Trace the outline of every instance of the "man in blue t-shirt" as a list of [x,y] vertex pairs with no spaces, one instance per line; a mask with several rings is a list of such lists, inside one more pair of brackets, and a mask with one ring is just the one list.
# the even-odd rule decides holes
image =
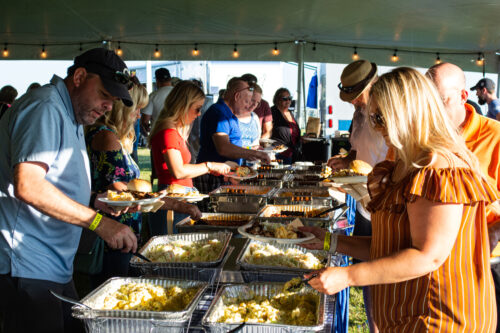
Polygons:
[[[133,102],[128,91],[130,78],[126,65],[113,51],[97,48],[88,51],[75,58],[74,65],[68,69],[68,76],[64,79],[54,75],[50,84],[28,92],[15,102],[9,111],[0,121],[0,230],[0,291],[0,309],[4,332],[76,332],[83,328],[78,320],[71,317],[71,305],[60,301],[50,294],[49,289],[72,298],[77,298],[72,278],[73,262],[83,227],[92,230],[112,248],[135,252],[137,248],[137,239],[129,227],[104,216],[88,207],[91,195],[90,168],[84,138],[83,125],[90,125],[111,109],[114,101],[120,99],[128,106],[132,106]],[[93,196],[91,205],[108,212],[113,212]]]
[[[231,159],[241,165],[241,159],[254,160],[260,160],[270,163],[269,155],[261,151],[243,148],[241,146],[241,134],[238,123],[237,115],[244,112],[250,108],[251,100],[253,93],[253,87],[239,77],[234,77],[228,82],[224,98],[211,106],[202,117],[200,128],[200,150],[198,154],[197,163],[210,162],[224,162]],[[222,184],[223,180],[221,176],[205,175],[195,178],[195,186],[204,193],[209,192]]]
[[500,100],[496,97],[495,90],[495,84],[492,80],[487,78],[483,78],[474,86],[470,88],[473,92],[475,89],[479,104],[483,105],[487,103],[488,106],[487,117],[500,121]]

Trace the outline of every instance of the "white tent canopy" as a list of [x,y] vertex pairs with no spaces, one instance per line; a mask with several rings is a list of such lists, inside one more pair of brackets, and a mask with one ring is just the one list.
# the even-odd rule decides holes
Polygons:
[[[345,63],[350,61],[355,45],[360,56],[383,65],[391,64],[390,57],[397,48],[400,59],[399,64],[424,67],[432,65],[439,51],[442,61],[452,61],[468,71],[483,71],[475,62],[479,53],[484,53],[486,72],[497,72],[497,57],[494,53],[499,49],[500,33],[497,24],[500,14],[500,2],[496,0],[487,1],[453,0],[432,1],[426,0],[415,1],[359,0],[350,1],[330,0],[295,0],[279,1],[275,0],[231,1],[188,0],[180,1],[163,0],[131,1],[92,0],[82,1],[52,0],[40,1],[4,1],[0,15],[0,44],[7,43],[10,59],[39,59],[43,44],[50,59],[71,59],[83,50],[101,45],[104,40],[109,47],[117,48],[119,41],[126,60],[139,60],[154,59],[153,54],[157,43],[161,56],[157,59],[180,60],[208,59],[213,60],[234,60],[232,54],[235,43],[240,55],[238,60],[265,60],[298,61],[299,54],[297,45],[303,45],[303,61],[314,62]],[[276,42],[280,52],[278,56],[271,54]],[[195,57],[191,52],[196,44],[200,54]],[[304,45],[295,42],[305,41]]]

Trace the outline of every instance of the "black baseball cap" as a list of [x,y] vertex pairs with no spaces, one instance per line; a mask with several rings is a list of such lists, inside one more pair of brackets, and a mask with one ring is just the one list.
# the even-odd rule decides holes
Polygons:
[[256,84],[257,82],[257,77],[254,75],[250,73],[245,73],[247,74],[243,74],[240,78],[244,81],[245,81],[250,84]]
[[102,48],[94,48],[83,53],[75,58],[74,65],[67,69],[69,75],[73,74],[76,69],[81,67],[85,68],[88,72],[99,75],[105,89],[113,96],[121,99],[128,108],[134,104],[128,90],[132,88],[133,85],[130,74],[126,65],[121,58],[112,51]]
[[155,77],[157,81],[163,82],[167,81],[171,79],[171,75],[168,69],[164,68],[160,68],[155,71]]
[[495,84],[492,80],[487,78],[482,78],[484,79],[480,79],[475,86],[471,87],[470,90],[473,90],[485,88],[489,91],[491,91],[495,90]]

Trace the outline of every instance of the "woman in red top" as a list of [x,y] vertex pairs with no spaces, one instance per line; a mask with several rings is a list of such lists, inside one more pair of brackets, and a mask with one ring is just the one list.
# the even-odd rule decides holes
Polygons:
[[[191,156],[190,152],[187,146],[187,140],[193,122],[200,114],[205,98],[203,91],[191,81],[182,81],[175,86],[166,99],[164,107],[160,113],[153,127],[150,138],[150,145],[152,150],[153,160],[158,175],[159,183],[159,190],[163,189],[172,184],[176,184],[185,186],[189,188],[193,188],[192,178],[209,173],[218,175],[230,173],[230,166],[224,163],[208,162],[196,164],[190,164]],[[162,222],[162,229],[164,226],[166,232],[166,226]],[[175,223],[179,219],[173,219]]]

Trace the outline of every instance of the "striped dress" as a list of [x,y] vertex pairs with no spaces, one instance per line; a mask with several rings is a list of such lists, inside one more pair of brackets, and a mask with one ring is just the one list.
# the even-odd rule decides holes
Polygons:
[[489,244],[486,221],[485,204],[497,200],[496,191],[468,168],[451,168],[437,169],[429,167],[417,171],[411,176],[397,184],[390,184],[390,176],[394,168],[394,162],[384,161],[376,166],[369,177],[368,184],[372,199],[368,206],[371,215],[373,232],[370,253],[372,259],[383,257],[412,246],[409,220],[406,204],[413,202],[420,196],[435,202],[464,204],[464,210],[460,229],[454,246],[449,256],[440,268],[419,278],[399,283],[371,286],[375,321],[382,332],[495,332],[497,318],[494,286],[490,270],[489,253]]

